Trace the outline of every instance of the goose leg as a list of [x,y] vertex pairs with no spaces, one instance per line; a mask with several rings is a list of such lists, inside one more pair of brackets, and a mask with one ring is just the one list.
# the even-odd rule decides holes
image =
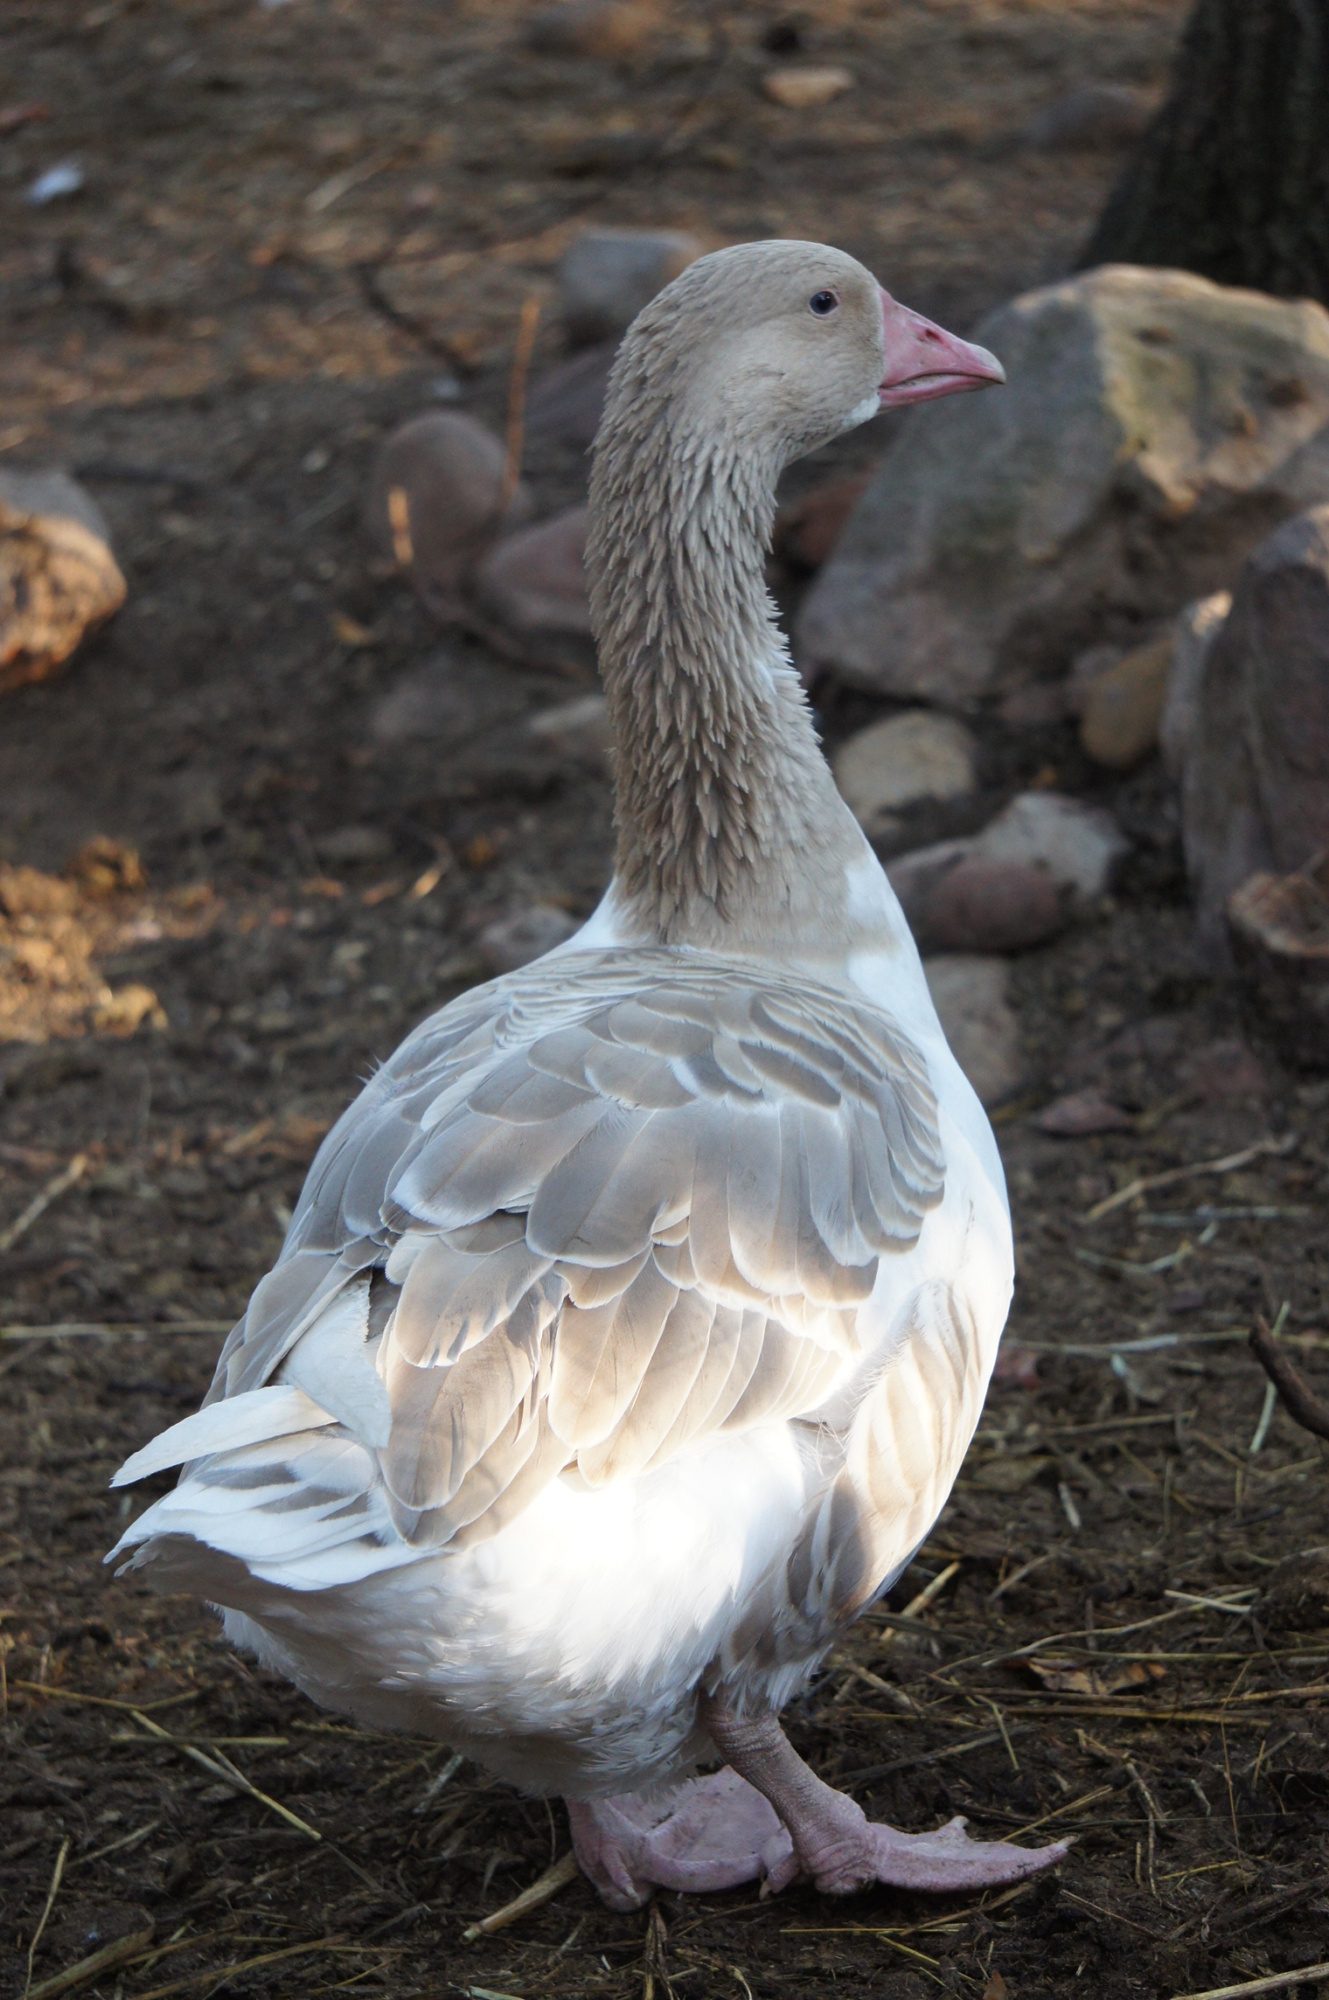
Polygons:
[[764,1852],[784,1834],[775,1811],[765,1798],[732,1770],[726,1769],[675,1787],[593,1801],[566,1800],[576,1861],[609,1907],[624,1911],[642,1906],[654,1887],[693,1892],[727,1889],[758,1879],[765,1871]]
[[810,1878],[823,1893],[845,1894],[874,1882],[938,1892],[974,1889],[1013,1882],[1060,1861],[1069,1848],[1064,1841],[1033,1849],[969,1839],[958,1816],[934,1832],[911,1835],[869,1820],[855,1801],[822,1782],[793,1750],[774,1715],[737,1717],[715,1698],[703,1700],[702,1719],[720,1753],[771,1803],[781,1823],[780,1838],[770,1843],[763,1857],[769,1888],[777,1891],[801,1876]]

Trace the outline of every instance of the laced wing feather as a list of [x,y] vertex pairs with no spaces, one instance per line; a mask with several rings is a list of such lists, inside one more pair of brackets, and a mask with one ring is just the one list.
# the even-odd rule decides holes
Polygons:
[[855,1310],[871,1290],[881,1258],[915,1242],[944,1179],[935,1105],[924,1060],[892,1019],[838,990],[752,963],[688,949],[644,947],[562,954],[464,996],[408,1039],[329,1135],[316,1159],[280,1259],[227,1344],[212,1394],[224,1398],[283,1378],[370,1452],[383,1505],[406,1543],[460,1546],[495,1531],[572,1466],[593,1483],[638,1473],[711,1433],[815,1413],[853,1359]]

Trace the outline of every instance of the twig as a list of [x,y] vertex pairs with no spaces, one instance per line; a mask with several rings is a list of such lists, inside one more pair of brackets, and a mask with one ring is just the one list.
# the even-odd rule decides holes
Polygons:
[[[937,1598],[960,1569],[959,1559],[952,1561],[926,1584],[904,1608],[899,1615],[900,1621],[912,1621]],[[881,1647],[894,1643],[899,1631],[899,1626],[882,1633],[878,1642]]]
[[152,1926],[120,1937],[60,1972],[49,1977],[28,1990],[27,2000],[52,2000],[133,1959],[150,1945],[154,1934]]
[[221,1753],[211,1756],[178,1738],[151,1720],[139,1709],[130,1712],[147,1733],[173,1747],[223,1783],[260,1803],[310,1840],[321,1843],[323,1835],[283,1804],[258,1788]]
[[1154,1175],[1138,1177],[1099,1202],[1084,1213],[1084,1222],[1094,1222],[1148,1190],[1170,1185],[1201,1174],[1220,1174],[1235,1170],[1262,1156],[1284,1156],[1296,1146],[1297,1135],[1291,1134],[1281,1138],[1268,1137],[1234,1154],[1169,1169]]
[[468,1944],[503,1929],[552,1900],[577,1878],[578,1867],[574,1853],[570,1849],[537,1879],[508,1903],[463,1931],[461,1941]]
[[541,302],[537,294],[529,294],[523,301],[508,387],[506,430],[506,456],[497,509],[500,520],[505,516],[518,486],[523,452],[527,379],[541,313]]
[[1280,1311],[1272,1331],[1263,1318],[1259,1318],[1249,1337],[1249,1344],[1290,1416],[1305,1429],[1322,1439],[1329,1440],[1329,1402],[1314,1391],[1277,1343],[1276,1337],[1288,1312],[1285,1305]]
[[55,1200],[82,1177],[88,1167],[88,1155],[80,1151],[74,1155],[67,1165],[52,1177],[29,1203],[12,1224],[0,1231],[0,1256],[9,1251]]
[[1246,1996],[1252,1996],[1284,1990],[1294,1986],[1307,1984],[1314,1980],[1329,1977],[1329,1961],[1287,1972],[1268,1975],[1240,1983],[1174,1996],[1174,2000],[1246,2000]]
[[37,1926],[27,1952],[24,2000],[30,2000],[34,1960],[37,1949],[51,1914],[60,1886],[72,1841],[70,1836],[66,1836],[62,1842],[55,1862],[45,1903]]

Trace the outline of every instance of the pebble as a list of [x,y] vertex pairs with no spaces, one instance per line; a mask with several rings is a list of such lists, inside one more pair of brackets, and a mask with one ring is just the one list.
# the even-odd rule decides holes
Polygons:
[[869,835],[889,828],[894,814],[923,800],[950,800],[968,794],[974,788],[976,745],[971,731],[958,719],[927,709],[913,709],[875,721],[849,738],[835,754],[831,762],[840,791]]
[[579,922],[557,904],[537,903],[525,909],[514,911],[493,920],[482,929],[476,941],[480,957],[491,977],[513,971],[552,950],[572,936],[580,927]]
[[1174,645],[1171,631],[1129,651],[1091,681],[1083,693],[1080,724],[1081,746],[1095,763],[1113,770],[1130,770],[1157,747]]
[[415,417],[394,431],[382,446],[372,471],[365,517],[367,530],[379,554],[405,572],[428,609],[444,621],[456,617],[467,576],[482,553],[503,528],[530,510],[526,492],[518,485],[505,509],[503,497],[507,453],[498,439],[468,415],[439,411]]
[[1018,794],[976,839],[980,851],[990,858],[1035,864],[1046,869],[1058,887],[1067,893],[1075,909],[1087,909],[1108,891],[1116,871],[1130,846],[1109,811],[1051,791],[1030,791]]
[[1076,1138],[1132,1129],[1134,1121],[1129,1113],[1093,1088],[1085,1088],[1059,1097],[1038,1112],[1033,1121],[1040,1130],[1055,1136]]
[[598,343],[567,358],[536,378],[528,397],[525,416],[527,438],[534,442],[549,442],[584,452],[595,437],[603,410],[610,370],[617,350],[617,342]]
[[1010,953],[1040,945],[1065,927],[1068,917],[1066,902],[1048,871],[1034,864],[997,860],[978,854],[968,854],[923,883],[913,900],[901,897],[921,951]]
[[983,1104],[988,1107],[1013,1093],[1027,1078],[1018,1025],[1009,997],[1009,967],[1001,958],[964,954],[954,954],[925,959],[924,969],[941,1024],[952,1051]]
[[560,262],[557,278],[559,310],[570,340],[577,346],[619,337],[650,299],[700,255],[704,247],[699,239],[687,232],[596,229],[583,232],[569,247]]
[[578,672],[595,662],[584,571],[587,508],[579,505],[504,538],[487,555],[476,576],[476,598],[480,611],[490,623],[493,641],[531,665]]
[[1140,137],[1154,114],[1156,99],[1148,92],[1132,86],[1105,82],[1090,82],[1076,87],[1045,106],[1028,125],[1023,136],[1025,145],[1040,151],[1106,150],[1129,147]]
[[854,77],[848,69],[839,66],[793,65],[768,70],[762,78],[762,90],[769,99],[782,107],[797,110],[815,109],[830,103],[853,87]]

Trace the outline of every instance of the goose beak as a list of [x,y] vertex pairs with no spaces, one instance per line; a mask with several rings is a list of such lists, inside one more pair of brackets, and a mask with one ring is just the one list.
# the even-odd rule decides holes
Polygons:
[[1000,362],[988,350],[962,339],[892,299],[884,290],[880,292],[886,368],[878,394],[881,408],[896,408],[1005,382],[1005,372]]

